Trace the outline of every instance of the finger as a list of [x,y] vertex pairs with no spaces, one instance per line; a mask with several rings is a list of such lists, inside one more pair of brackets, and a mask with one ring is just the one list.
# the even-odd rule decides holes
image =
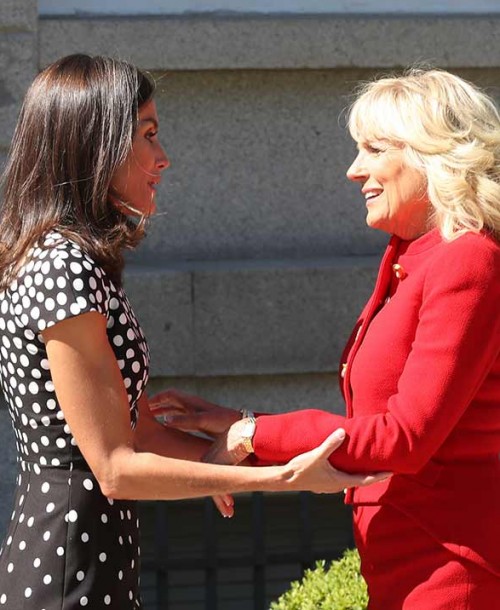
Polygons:
[[344,440],[346,435],[345,430],[339,428],[329,435],[316,449],[316,450],[320,457],[328,458],[332,452],[336,450],[340,446]]
[[184,430],[202,430],[202,422],[198,415],[174,415],[166,413],[166,414],[162,416],[164,425],[174,428]]
[[392,473],[388,472],[381,472],[383,473],[378,473],[364,476],[358,486],[363,486],[370,485],[374,483],[379,482],[386,480],[392,476]]
[[229,518],[233,517],[234,513],[234,503],[232,497],[228,495],[224,495],[220,496],[213,496],[212,499],[214,503],[221,515],[225,518]]
[[342,478],[343,482],[345,488],[358,487],[370,485],[377,482],[381,482],[391,476],[391,473],[385,472],[381,473],[367,475],[363,475],[357,474],[351,475],[344,473]]

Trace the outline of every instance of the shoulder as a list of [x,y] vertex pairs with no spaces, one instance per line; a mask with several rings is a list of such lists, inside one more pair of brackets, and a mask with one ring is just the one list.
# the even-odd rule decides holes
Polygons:
[[442,292],[453,293],[462,293],[468,292],[478,298],[484,298],[488,295],[492,300],[500,298],[500,245],[494,238],[484,233],[474,233],[470,232],[462,235],[454,240],[450,241],[441,241],[429,254],[427,271],[425,275],[424,290],[430,293]]
[[24,314],[35,323],[39,331],[67,318],[91,311],[96,311],[107,316],[111,297],[115,292],[115,288],[101,267],[76,243],[52,231],[29,250],[25,263],[18,276],[16,290],[17,294],[16,303],[20,314]]
[[63,276],[87,278],[93,276],[106,284],[107,279],[105,271],[77,243],[63,236],[55,231],[51,231],[44,236],[28,251],[25,263],[21,269],[20,276],[34,276],[38,274],[38,278],[56,277]]
[[432,252],[430,261],[431,267],[434,273],[442,274],[470,276],[477,275],[494,278],[500,280],[500,243],[489,234],[468,232],[451,241],[442,240],[438,246]]

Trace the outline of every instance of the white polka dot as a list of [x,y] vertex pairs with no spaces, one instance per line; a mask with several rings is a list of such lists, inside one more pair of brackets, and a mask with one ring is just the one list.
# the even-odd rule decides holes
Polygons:
[[65,439],[61,438],[56,439],[56,444],[59,448],[63,449],[62,448],[66,447],[66,443]]
[[59,292],[56,297],[57,303],[60,305],[65,305],[67,302],[67,296],[63,292]]
[[46,512],[49,513],[53,512],[54,508],[55,508],[55,504],[52,502],[51,502],[47,504],[46,508]]
[[20,541],[19,546],[19,550],[21,550],[22,551],[26,549],[26,545],[27,546],[25,541]]
[[14,569],[14,564],[11,562],[10,562],[7,567],[7,570],[10,574]]
[[32,589],[29,587],[28,586],[25,590],[24,595],[27,599],[28,598],[32,595]]
[[43,535],[43,537],[44,541],[48,541],[50,538],[50,531],[45,531]]
[[103,552],[99,554],[99,560],[104,563],[106,561],[107,557],[106,553]]
[[86,596],[82,596],[80,600],[80,605],[83,606],[87,606],[88,602],[88,598]]
[[42,436],[40,440],[41,444],[45,446],[45,447],[49,446],[50,442],[48,437],[44,435],[45,436]]
[[89,541],[89,537],[88,533],[84,532],[83,534],[82,532],[81,538],[82,542],[86,543],[87,542]]
[[48,482],[44,482],[41,487],[41,488],[42,493],[48,493],[48,492],[50,489],[50,484]]
[[101,520],[104,524],[108,522],[108,516],[106,514],[102,514],[101,516]]
[[133,594],[132,590],[129,590],[129,599],[132,600],[133,598]]
[[73,287],[76,291],[80,291],[83,289],[84,285],[83,280],[80,278],[76,278],[73,282]]
[[85,575],[84,571],[80,570],[81,571],[78,571],[76,575],[76,579],[80,582],[84,580]]
[[78,515],[77,511],[73,509],[74,510],[69,511],[68,515],[68,520],[73,523],[77,521],[78,517]]
[[44,303],[47,310],[47,311],[51,311],[54,310],[56,304],[55,303],[54,299],[53,299],[49,297],[45,299]]
[[124,340],[122,336],[120,335],[116,335],[113,339],[113,344],[118,347],[122,346],[124,342]]
[[57,458],[53,458],[51,461],[51,465],[54,466],[59,466],[60,464],[60,460]]
[[41,565],[41,561],[40,558],[35,558],[34,563],[33,561],[33,565],[36,569],[37,568]]
[[120,580],[124,579],[123,578],[123,572],[121,569],[118,574],[119,581]]
[[43,577],[43,583],[46,585],[50,584],[52,580],[52,579],[51,575],[47,574]]
[[92,480],[87,478],[83,481],[83,485],[86,490],[90,491],[92,490],[94,486]]
[[34,518],[33,516],[28,519],[27,524],[28,527],[32,527],[34,523]]
[[7,599],[7,597],[5,593],[1,595],[0,600],[0,604],[2,604],[2,605],[6,603]]
[[70,264],[70,268],[72,272],[76,275],[80,275],[81,274],[83,270],[81,265],[79,263],[75,262],[71,262]]
[[60,546],[56,549],[56,552],[58,556],[63,556],[65,552],[64,547]]
[[53,399],[48,399],[46,403],[47,407],[49,410],[53,410],[56,408],[57,404],[55,400]]
[[110,595],[106,595],[104,598],[104,604],[106,605],[110,605],[111,603],[111,597]]

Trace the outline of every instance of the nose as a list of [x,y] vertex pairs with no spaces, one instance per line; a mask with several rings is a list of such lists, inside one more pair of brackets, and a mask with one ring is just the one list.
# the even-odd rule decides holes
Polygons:
[[348,169],[346,173],[347,178],[352,181],[362,181],[366,179],[367,175],[367,171],[364,164],[363,160],[363,156],[361,152],[359,152],[351,165]]
[[159,151],[158,149],[158,154],[156,158],[156,168],[160,171],[162,171],[166,169],[170,166],[170,162],[168,157],[162,145],[158,143]]

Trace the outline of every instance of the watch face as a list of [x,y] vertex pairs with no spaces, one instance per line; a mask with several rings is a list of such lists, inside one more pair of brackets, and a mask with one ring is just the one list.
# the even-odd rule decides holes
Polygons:
[[255,429],[256,425],[255,420],[250,420],[248,421],[247,421],[243,429],[242,436],[246,438],[253,438],[254,432],[255,434]]

